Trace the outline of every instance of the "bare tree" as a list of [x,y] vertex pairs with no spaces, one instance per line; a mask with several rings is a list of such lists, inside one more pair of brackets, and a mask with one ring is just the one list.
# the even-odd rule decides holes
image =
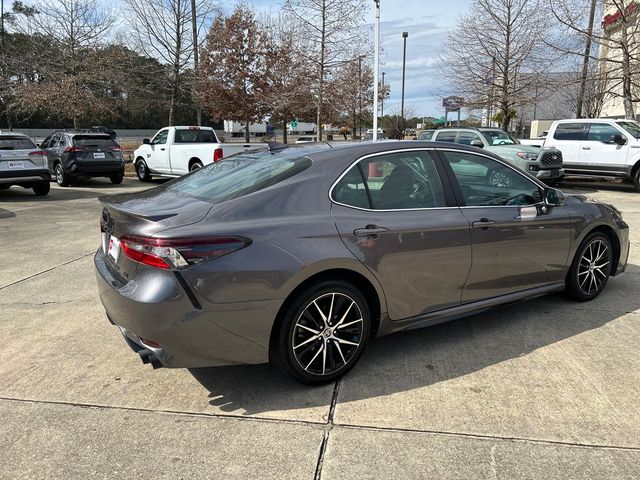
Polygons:
[[[169,125],[173,125],[175,121],[177,105],[182,90],[190,86],[183,85],[184,73],[191,66],[194,50],[194,27],[196,31],[195,37],[199,38],[201,29],[214,10],[213,0],[196,0],[193,7],[191,0],[125,0],[128,12],[127,19],[132,45],[137,50],[150,57],[159,59],[167,68],[157,73],[164,78],[169,96]],[[195,16],[195,28],[194,23],[192,16]]]
[[548,26],[548,21],[540,0],[473,0],[468,13],[462,16],[456,27],[448,36],[449,49],[443,56],[444,73],[471,108],[497,107],[496,118],[500,120],[501,127],[507,131],[511,120],[515,116],[517,107],[533,103],[536,86],[542,82],[542,77],[529,73],[546,71],[550,62],[543,42]]
[[309,61],[313,77],[311,85],[316,97],[316,121],[318,129],[318,138],[322,141],[322,117],[325,100],[324,95],[327,78],[333,68],[344,63],[354,45],[363,35],[361,28],[363,21],[363,13],[366,7],[370,3],[365,0],[285,0],[283,8],[285,13],[296,19],[300,26],[296,34],[298,40],[308,45],[307,49],[300,53]]
[[308,64],[305,58],[299,54],[302,45],[296,44],[295,33],[298,26],[294,20],[280,13],[263,18],[260,22],[269,37],[267,53],[269,68],[269,84],[266,101],[269,106],[270,122],[274,125],[282,125],[283,131],[283,141],[287,144],[287,125],[289,121],[294,120],[309,122],[313,121],[315,113],[313,96],[308,86]]
[[27,84],[21,91],[18,108],[29,111],[40,110],[73,120],[74,128],[78,126],[79,120],[95,113],[108,111],[111,106],[95,94],[96,90],[92,86],[103,81],[103,66],[97,62],[96,52],[106,40],[115,20],[115,12],[104,8],[98,0],[39,0],[35,5],[36,12],[18,27],[24,32],[28,32],[34,27],[39,33],[44,45],[52,41],[57,45],[56,55],[40,58],[38,62],[39,74],[37,81]]
[[[582,52],[567,48],[567,53],[581,55],[598,64],[596,82],[607,98],[622,98],[626,118],[635,118],[634,103],[640,101],[639,91],[640,85],[640,23],[638,19],[638,4],[631,0],[597,0],[596,11],[604,11],[604,21],[600,27],[590,28],[589,22],[585,22],[584,13],[587,9],[586,0],[549,0],[551,10],[556,20],[570,32],[582,38],[587,42],[591,41],[599,46],[599,58],[593,50]],[[590,83],[588,78],[586,84]]]
[[251,122],[261,122],[269,111],[267,103],[270,83],[269,78],[270,72],[269,63],[268,36],[265,31],[258,23],[252,10],[247,6],[239,4],[228,18],[220,16],[212,24],[203,49],[201,61],[202,89],[205,108],[213,118],[243,122],[245,126],[245,140],[249,142],[249,127]]

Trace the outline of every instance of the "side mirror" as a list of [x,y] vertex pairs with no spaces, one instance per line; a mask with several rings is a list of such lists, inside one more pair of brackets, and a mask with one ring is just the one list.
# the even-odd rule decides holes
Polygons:
[[479,140],[472,140],[470,143],[470,145],[475,147],[482,148],[484,147],[483,143]]
[[565,195],[559,190],[552,188],[547,188],[544,193],[544,203],[548,206],[559,206],[564,205],[565,201]]
[[610,142],[618,145],[622,145],[626,144],[626,140],[623,136],[619,134],[615,134],[610,137]]
[[151,143],[151,142],[149,138],[144,138],[143,140],[143,144],[148,145],[152,144]]

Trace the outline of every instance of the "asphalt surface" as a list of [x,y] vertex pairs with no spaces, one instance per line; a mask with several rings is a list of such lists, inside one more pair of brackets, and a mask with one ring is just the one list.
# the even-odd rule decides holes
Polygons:
[[313,389],[293,382],[268,365],[186,370],[154,369],[142,364],[107,320],[97,297],[91,256],[99,244],[99,195],[140,190],[149,186],[127,177],[120,187],[99,179],[62,189],[55,186],[45,199],[15,187],[0,195],[0,479],[63,478],[362,479],[366,478],[499,479],[640,479],[640,196],[625,185],[601,183],[565,184],[562,190],[587,192],[618,207],[631,227],[632,247],[628,272],[611,280],[602,296],[587,304],[574,303],[556,294],[438,326],[373,340],[356,368],[337,384]]

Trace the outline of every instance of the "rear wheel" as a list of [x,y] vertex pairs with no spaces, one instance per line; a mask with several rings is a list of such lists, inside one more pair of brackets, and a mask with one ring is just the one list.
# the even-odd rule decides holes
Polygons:
[[300,294],[286,312],[279,334],[275,358],[280,367],[298,381],[312,385],[328,383],[346,374],[358,361],[364,349],[370,333],[371,323],[369,308],[361,292],[351,284],[340,281],[325,281],[313,285]]
[[38,196],[44,196],[48,194],[50,190],[50,182],[46,181],[48,182],[42,182],[34,185],[33,188],[34,193]]
[[199,160],[193,162],[190,168],[190,171],[194,171],[199,169],[203,167],[203,165]]
[[613,257],[613,252],[610,240],[607,236],[600,232],[596,232],[589,235],[581,244],[577,251],[567,277],[566,286],[566,293],[573,298],[580,301],[588,301],[598,296],[604,288],[611,273]]
[[114,175],[110,176],[110,179],[113,184],[121,184],[123,180],[124,176],[123,174],[116,174],[118,175]]
[[69,181],[68,177],[64,172],[62,165],[59,162],[55,167],[55,172],[56,182],[57,182],[59,186],[65,187],[69,185]]
[[147,182],[151,180],[151,176],[148,168],[145,161],[142,159],[138,159],[136,162],[136,174],[139,180],[143,182]]

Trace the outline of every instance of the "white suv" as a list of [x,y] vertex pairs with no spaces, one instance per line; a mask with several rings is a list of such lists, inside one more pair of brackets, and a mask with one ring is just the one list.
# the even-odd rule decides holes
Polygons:
[[594,119],[573,119],[557,121],[553,123],[544,142],[544,147],[556,148],[562,152],[565,174],[570,175],[579,175],[597,177],[615,177],[624,179],[632,182],[636,191],[640,193],[640,124],[632,120]]

